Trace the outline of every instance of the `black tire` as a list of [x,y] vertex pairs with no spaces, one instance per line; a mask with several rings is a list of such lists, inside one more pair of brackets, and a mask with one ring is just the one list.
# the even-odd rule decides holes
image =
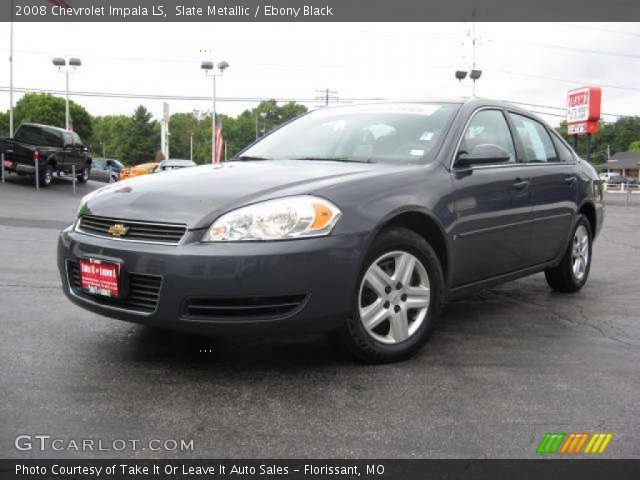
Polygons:
[[90,166],[85,166],[77,176],[77,181],[82,184],[86,183],[89,179],[90,173]]
[[39,172],[39,176],[38,178],[40,187],[43,188],[50,186],[53,181],[53,169],[52,165],[48,164]]
[[[548,285],[555,291],[566,293],[573,293],[579,291],[585,284],[588,278],[592,257],[592,234],[590,224],[584,215],[580,215],[572,232],[571,239],[562,260],[558,266],[545,270],[545,275]],[[586,260],[586,266],[582,275],[579,278],[574,271],[574,251],[576,240],[576,233],[580,229],[585,229],[588,241],[588,256]]]
[[[386,363],[406,360],[415,354],[427,340],[434,321],[441,309],[444,296],[444,279],[441,265],[435,252],[425,239],[413,231],[403,227],[394,227],[380,233],[373,242],[366,256],[358,277],[357,286],[354,296],[352,313],[348,317],[343,327],[335,333],[335,337],[346,352],[357,359],[369,363]],[[361,287],[365,275],[371,265],[386,254],[392,252],[406,252],[416,258],[423,266],[429,280],[430,295],[426,315],[417,328],[408,338],[397,343],[389,344],[377,340],[366,330],[360,318]]]

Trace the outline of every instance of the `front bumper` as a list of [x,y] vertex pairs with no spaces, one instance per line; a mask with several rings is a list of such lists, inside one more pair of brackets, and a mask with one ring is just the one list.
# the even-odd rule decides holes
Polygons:
[[[73,231],[71,226],[60,233],[58,247],[58,264],[65,294],[74,303],[88,310],[112,318],[159,327],[204,333],[231,334],[270,331],[327,331],[340,326],[351,310],[359,271],[367,240],[366,234],[337,236],[272,242],[200,243],[194,239],[203,232],[191,235],[191,239],[177,246],[130,242],[92,236]],[[145,312],[137,311],[125,303],[119,304],[84,292],[78,288],[68,268],[86,257],[123,263],[124,278],[142,277],[159,279],[159,293],[156,307]],[[293,298],[302,299],[297,307],[289,310],[266,309],[247,312],[237,307],[257,300]],[[211,317],[190,314],[193,299],[220,305],[232,305],[231,316],[217,314]]]

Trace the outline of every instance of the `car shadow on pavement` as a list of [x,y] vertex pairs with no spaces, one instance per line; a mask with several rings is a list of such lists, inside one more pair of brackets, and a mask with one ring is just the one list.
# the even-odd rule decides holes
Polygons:
[[293,334],[281,336],[214,337],[149,328],[142,326],[136,326],[131,333],[130,355],[133,362],[154,362],[159,360],[190,368],[198,367],[209,368],[231,367],[235,370],[252,369],[256,367],[279,370],[283,368],[319,366],[352,363],[353,361],[340,351],[327,334]]
[[[126,350],[127,360],[136,363],[167,363],[173,366],[210,370],[230,368],[236,371],[259,369],[280,371],[284,370],[363,365],[343,352],[328,334],[293,334],[281,336],[239,337],[211,337],[149,328],[142,326],[133,326],[128,328],[128,339]],[[465,352],[465,343],[478,347],[478,341],[490,343],[493,337],[509,330],[511,335],[525,339],[532,335],[528,340],[535,344],[540,325],[532,328],[532,323],[526,317],[532,313],[528,307],[515,305],[490,291],[483,292],[449,304],[434,325],[427,346],[408,362],[428,362],[430,357],[441,358],[448,355],[455,357],[456,353],[451,351],[453,341],[456,351]]]

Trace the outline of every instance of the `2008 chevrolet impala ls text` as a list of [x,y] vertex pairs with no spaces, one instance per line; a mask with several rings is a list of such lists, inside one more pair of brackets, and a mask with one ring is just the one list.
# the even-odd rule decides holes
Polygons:
[[94,191],[82,200],[76,222],[59,235],[58,263],[66,295],[77,305],[106,316],[153,326],[216,334],[273,331],[330,331],[353,354],[364,361],[383,362],[407,358],[422,346],[444,301],[498,283],[543,271],[550,286],[556,291],[575,292],[585,284],[589,273],[593,240],[602,227],[604,212],[601,185],[594,169],[574,153],[564,140],[536,116],[507,103],[478,99],[423,103],[380,104],[326,108],[302,116],[266,136],[231,161],[135,178]]

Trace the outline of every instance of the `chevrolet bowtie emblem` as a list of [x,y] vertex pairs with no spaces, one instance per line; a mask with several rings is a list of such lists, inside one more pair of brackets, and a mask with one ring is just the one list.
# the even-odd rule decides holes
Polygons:
[[122,224],[115,224],[110,226],[108,233],[116,237],[118,237],[125,236],[129,230],[129,227],[126,226]]

